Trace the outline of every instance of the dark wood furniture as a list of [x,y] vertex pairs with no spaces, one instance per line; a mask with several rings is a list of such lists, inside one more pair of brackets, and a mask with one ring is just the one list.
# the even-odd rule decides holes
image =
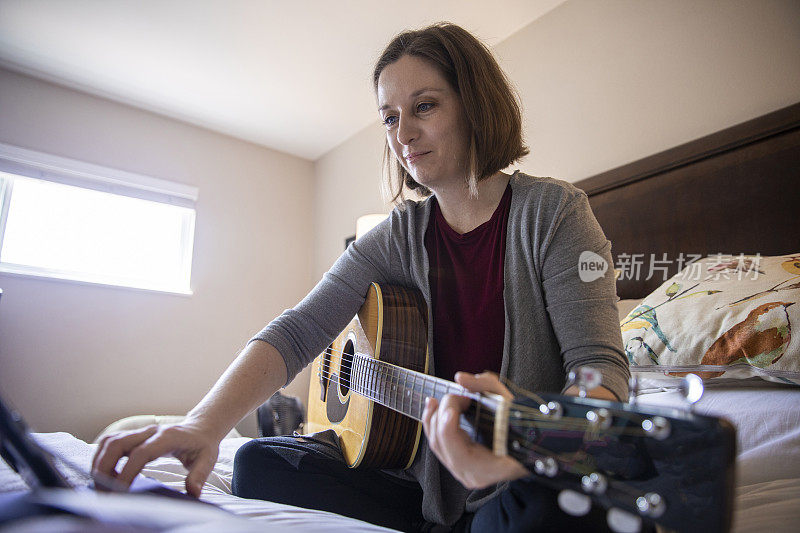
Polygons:
[[[680,254],[759,254],[766,256],[800,252],[800,103],[788,107],[575,183],[587,193],[594,212],[611,243],[616,265],[621,255],[643,254],[646,265],[652,257],[669,260],[669,277],[678,271],[677,260]],[[665,281],[661,273],[646,281],[644,273],[637,279],[619,279],[617,286],[620,298],[643,298]]]

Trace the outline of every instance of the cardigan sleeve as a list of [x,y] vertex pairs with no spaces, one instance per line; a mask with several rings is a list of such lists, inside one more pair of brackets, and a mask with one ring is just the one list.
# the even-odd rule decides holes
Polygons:
[[624,355],[618,319],[616,290],[611,247],[592,212],[586,194],[580,191],[565,205],[551,226],[546,246],[542,251],[542,280],[547,310],[561,350],[565,373],[585,365],[601,370],[603,378],[602,385],[610,390],[623,402],[628,398],[628,381],[630,376],[627,359]]

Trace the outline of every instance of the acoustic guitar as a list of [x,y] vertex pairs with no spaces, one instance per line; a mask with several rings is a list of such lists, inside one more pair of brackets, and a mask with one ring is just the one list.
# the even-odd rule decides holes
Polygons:
[[558,502],[569,512],[580,514],[592,501],[617,513],[620,531],[644,521],[679,531],[724,532],[730,529],[734,481],[735,430],[729,422],[679,409],[664,409],[546,393],[525,393],[511,402],[498,395],[471,393],[457,384],[427,374],[429,367],[427,341],[427,306],[418,290],[373,283],[359,312],[341,334],[313,363],[316,374],[311,381],[308,405],[308,431],[331,429],[337,432],[344,457],[349,467],[409,468],[421,443],[421,420],[426,396],[440,399],[447,394],[458,394],[472,398],[471,408],[461,417],[461,426],[476,440],[501,455],[508,454],[521,462],[546,485],[562,490]]

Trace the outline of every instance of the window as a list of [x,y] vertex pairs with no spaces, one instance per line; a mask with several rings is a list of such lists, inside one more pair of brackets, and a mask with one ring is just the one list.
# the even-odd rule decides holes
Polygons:
[[180,293],[191,294],[190,281],[197,190],[192,187],[79,162],[0,144],[0,272]]

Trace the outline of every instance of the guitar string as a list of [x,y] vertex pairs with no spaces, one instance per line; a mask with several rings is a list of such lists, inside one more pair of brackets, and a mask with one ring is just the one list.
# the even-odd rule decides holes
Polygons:
[[[514,412],[514,420],[518,420],[524,424],[533,422],[535,426],[540,427],[548,425],[552,425],[559,428],[585,430],[590,431],[594,426],[588,421],[582,418],[561,418],[557,420],[542,414],[538,409],[530,408],[516,404],[513,406]],[[395,393],[395,400],[401,402],[401,408],[407,399],[411,403],[417,402],[418,406],[418,411],[422,413],[422,407],[420,400],[427,396],[425,389],[426,385],[422,383],[422,390],[418,392],[415,388],[408,388],[406,397],[398,398]],[[461,389],[454,392],[464,395],[467,391],[460,386],[444,380],[426,375],[419,374],[422,379],[433,379],[443,382],[447,387]],[[620,428],[617,426],[613,433],[618,434],[624,434],[647,435],[642,429]],[[392,393],[392,391],[379,391],[376,389],[371,389],[367,386],[361,385],[365,392],[375,394],[375,400],[379,402],[385,396],[384,392]],[[362,356],[357,359],[366,363],[374,363],[406,370],[401,367]],[[469,393],[472,400],[485,399],[476,393]],[[623,417],[618,414],[618,418],[627,419],[631,422],[629,413],[625,413]],[[392,376],[392,385],[400,385],[400,381],[394,381],[398,376]],[[330,380],[334,373],[326,372],[325,378]],[[318,377],[322,377],[322,369],[317,372]],[[526,411],[533,416],[524,416],[523,411]],[[369,373],[371,369],[364,368],[364,372]],[[337,385],[343,382],[339,380],[336,380]],[[373,376],[361,376],[368,379]],[[408,383],[407,378],[404,378],[405,383]],[[434,387],[438,386],[434,382]],[[488,418],[492,415],[487,414]],[[349,380],[354,383],[353,379]]]
[[[536,426],[543,424],[547,425],[549,423],[555,426],[561,427],[572,424],[572,429],[591,430],[593,426],[590,422],[582,418],[573,417],[563,418],[556,420],[544,414],[538,409],[517,404],[514,404],[515,420],[519,420],[524,424],[532,422],[540,422]],[[434,380],[439,383],[441,383],[448,388],[457,389],[454,393],[467,396],[474,400],[486,397],[482,397],[476,393],[472,393],[466,389],[459,385],[433,376],[418,373],[423,380]],[[406,372],[416,372],[393,364],[378,360],[359,354],[344,354],[342,351],[342,355],[348,355],[354,358],[350,362],[351,366],[356,360],[365,362],[367,364],[373,363],[377,366],[393,367]],[[408,393],[410,402],[418,402],[426,397],[425,390],[426,383],[422,382],[422,391],[417,392],[416,388],[409,388]],[[646,435],[645,431],[640,429],[633,430],[630,428],[619,428],[613,432],[619,434],[625,434]],[[333,373],[321,370],[317,373],[318,377],[322,377],[323,372],[332,375],[326,375],[325,378],[330,380]],[[376,394],[375,400],[380,400],[377,396],[381,392],[377,390],[372,390],[366,387],[364,391]],[[338,350],[330,350],[325,352],[325,355],[337,355]],[[630,413],[625,413],[621,418],[627,418],[631,421]],[[333,363],[338,363],[335,359],[331,358],[327,366]],[[364,371],[368,374],[373,370],[365,368]],[[362,376],[367,379],[373,376]],[[399,385],[399,381],[391,383]],[[421,404],[418,410],[422,410]],[[342,381],[337,381],[338,385]],[[436,382],[433,387],[437,387]]]
[[[525,437],[516,439],[526,448],[530,455],[531,453],[541,458],[553,457],[557,459],[562,466],[562,470],[577,475],[586,474],[595,471],[593,461],[587,461],[583,458],[593,459],[593,457],[584,450],[578,450],[564,454],[554,453],[550,450]],[[339,383],[338,379],[331,379],[331,383]],[[490,418],[486,421],[490,422],[494,420]]]
[[[339,363],[340,368],[347,360],[343,358],[343,354],[354,358],[349,362],[352,367],[354,360],[363,361],[365,365],[374,365],[376,371],[381,372],[380,366],[390,370],[396,369],[401,373],[412,374],[412,380],[416,380],[415,374],[421,380],[433,382],[434,394],[439,386],[445,387],[446,393],[451,393],[450,389],[454,389],[454,393],[472,398],[472,399],[487,398],[477,393],[471,392],[456,383],[452,382],[433,376],[419,372],[390,363],[359,354],[349,354],[336,350],[329,349],[323,355],[341,355],[339,362],[333,358],[329,359],[327,364],[320,362],[320,367],[324,366],[328,367],[333,363]],[[364,368],[364,371],[368,373],[373,370]],[[407,376],[403,379],[408,382]]]
[[[379,400],[385,396],[393,394],[396,402],[403,402],[407,399],[412,402],[420,403],[420,410],[424,407],[420,401],[435,394],[438,391],[430,390],[431,394],[427,394],[423,384],[422,391],[407,387],[406,396],[397,396],[398,390],[380,390],[364,384],[356,384],[352,379],[348,380],[340,379],[339,374],[327,372],[318,371],[316,376],[323,377],[332,383],[344,385],[358,393],[363,392],[375,395],[375,400]],[[467,396],[474,400],[487,399],[476,393],[468,393],[472,396]],[[389,386],[396,386],[402,384],[398,381],[396,382],[388,382]],[[388,402],[392,398],[385,400]]]
[[[535,393],[522,388],[504,376],[497,376],[500,380],[510,391],[516,395],[526,397],[540,404],[540,405],[546,403],[544,399]],[[338,355],[343,361],[345,354],[354,357],[359,356],[364,357],[362,354],[352,354],[333,348],[333,346],[329,346],[324,353],[327,355]],[[372,358],[368,358],[373,360],[378,361],[386,365],[396,366],[404,370],[414,372],[413,370],[405,368]],[[535,408],[531,408],[532,412],[537,410]],[[335,360],[331,358],[331,362],[335,362]],[[433,376],[429,376],[436,379],[438,379]]]
[[[417,391],[409,388],[405,396],[397,396],[398,389],[394,390],[374,388],[363,383],[357,383],[353,380],[346,380],[340,379],[338,374],[334,373],[324,373],[324,378],[330,382],[338,385],[342,384],[353,390],[357,393],[364,395],[377,402],[383,404],[383,402],[390,403],[393,398],[395,404],[399,405],[401,409],[407,401],[410,404],[408,409],[413,409],[415,406],[420,415],[413,415],[410,413],[403,413],[421,420],[422,413],[424,406],[421,400],[435,394],[436,390],[431,390],[431,394],[425,394],[425,391]],[[386,383],[391,387],[395,387],[402,384],[399,381]],[[317,377],[323,377],[323,372],[317,371]],[[477,400],[478,393],[470,393],[475,395],[473,399]]]
[[[585,475],[596,471],[597,467],[593,456],[584,449],[567,452],[555,453],[551,450],[526,437],[517,438],[521,444],[529,453],[528,462],[535,458],[529,456],[533,454],[543,459],[551,457],[557,460],[560,465],[561,470],[576,476]],[[620,480],[608,479],[609,486],[623,494],[631,497],[633,502],[641,494],[639,490]],[[339,379],[330,378],[331,383],[339,384]],[[599,442],[594,440],[588,441],[584,440],[584,444]],[[580,428],[585,428],[586,421],[575,419],[583,422]],[[378,395],[379,391],[372,389],[371,392]],[[377,401],[378,397],[372,398],[366,397]],[[489,417],[489,413],[482,413]],[[583,432],[585,437],[587,432]]]
[[[398,397],[397,390],[383,390],[374,389],[364,384],[357,384],[351,378],[349,388],[353,389],[358,393],[363,393],[381,404],[381,400],[388,402],[392,398],[384,399],[384,397],[394,394],[395,401],[403,404],[408,400],[411,409],[416,404],[418,411],[422,412],[423,407],[421,401],[430,396],[425,389],[425,384],[419,391],[414,388],[407,388],[406,395]],[[514,409],[513,421],[518,421],[524,426],[546,427],[548,424],[560,428],[585,430],[590,431],[595,427],[587,420],[583,418],[571,417],[556,419],[546,417],[537,410],[532,410],[536,417],[527,417],[520,413],[515,404]],[[316,376],[321,377],[326,374],[325,378],[334,383],[348,386],[346,381],[339,378],[339,374],[318,371]],[[646,435],[642,430],[632,431],[628,428],[617,428],[613,431],[606,430],[617,434],[626,434]],[[491,420],[493,416],[489,413],[480,413]],[[389,385],[400,385],[400,382],[393,382]],[[473,400],[479,399],[473,396]],[[374,398],[369,396],[374,394]],[[618,416],[618,418],[626,418]]]
[[[575,417],[564,417],[557,419],[553,419],[541,414],[538,410],[531,410],[538,415],[530,418],[520,415],[515,415],[513,420],[517,426],[540,429],[556,429],[562,432],[571,431],[577,431],[590,436],[593,430],[599,429],[586,419]],[[336,385],[343,384],[357,393],[381,404],[390,403],[391,398],[385,399],[386,396],[398,391],[381,391],[362,384],[353,387],[352,379],[349,386],[333,372],[325,378]],[[420,414],[403,413],[420,421],[424,407],[422,400],[429,396],[424,389],[420,391],[408,387],[406,396],[398,397],[394,394],[395,403],[399,403],[401,410],[406,401],[410,404],[409,409],[416,408]],[[604,435],[624,435],[647,436],[643,429],[626,427],[613,426],[602,431]],[[480,422],[492,423],[494,419],[493,415],[484,411],[479,411]],[[322,372],[318,371],[317,376],[322,377]],[[590,442],[598,442],[598,439],[594,439]],[[478,399],[472,396],[473,401]],[[399,382],[391,384],[399,385]],[[478,397],[477,393],[472,393]]]
[[[548,425],[560,430],[565,430],[569,429],[581,431],[587,436],[598,432],[599,428],[582,418],[561,418],[556,420],[542,413],[537,409],[514,404],[514,421],[520,421],[522,426],[535,427],[546,430]],[[363,361],[367,365],[371,363],[397,369],[402,372],[418,374],[425,381],[434,380],[434,394],[436,391],[437,383],[441,383],[446,389],[459,389],[453,392],[478,400],[485,397],[471,393],[459,385],[439,378],[423,374],[360,354],[346,354],[342,351],[330,347],[324,354],[334,356],[336,352],[353,357],[350,361],[351,366],[355,361]],[[647,436],[646,432],[642,428],[620,427],[616,423],[613,430],[605,429],[604,434]],[[417,402],[418,411],[422,414],[422,406],[420,400],[427,396],[425,389],[426,384],[422,383],[422,390],[418,393],[415,387],[410,390],[407,397],[410,403]],[[617,413],[617,418],[627,422],[639,423],[645,418],[637,414],[638,420],[633,422],[634,413]],[[374,400],[380,402],[383,398],[383,391],[373,390],[364,390],[375,394]],[[492,415],[488,412],[484,417],[481,411],[482,421],[487,421],[491,423]],[[331,357],[326,366],[338,362]],[[363,368],[366,373],[372,372],[373,369]],[[405,403],[406,397],[400,400],[401,406]],[[404,375],[404,384],[409,380]],[[374,376],[361,376],[367,379]],[[519,388],[515,386],[518,391],[525,391]],[[400,385],[399,378],[395,384]],[[400,376],[392,376],[393,380]],[[526,411],[529,416],[523,416]],[[321,371],[317,374],[321,378]],[[412,380],[417,380],[412,375]]]
[[[476,401],[483,400],[483,404],[494,403],[491,399],[468,391],[459,385],[442,379],[420,373],[416,373],[424,382],[420,382],[422,391],[416,391],[416,377],[412,376],[413,388],[407,388],[407,394],[398,398],[396,386],[401,385],[399,376],[394,376],[389,385],[395,387],[394,392],[388,389],[382,390],[370,387],[366,382],[379,375],[372,370],[382,371],[378,365],[383,365],[389,369],[408,370],[401,367],[359,355],[357,361],[362,362],[362,373],[361,380],[365,383],[360,383],[356,380],[350,379],[349,384],[343,383],[358,393],[380,403],[384,402],[389,403],[393,392],[395,403],[399,405],[401,413],[406,402],[410,403],[409,410],[415,409],[418,414],[406,413],[414,418],[421,421],[424,406],[420,400],[429,396],[424,388],[431,383],[424,383],[433,381],[431,394],[435,395],[440,385],[444,388],[444,393],[452,392],[467,396]],[[344,381],[339,379],[339,375],[326,371],[325,379],[341,385]],[[320,368],[316,375],[321,378],[323,374],[321,361]],[[405,375],[403,383],[407,385],[409,381]],[[370,394],[375,396],[370,398]]]
[[[553,454],[548,450],[538,445],[534,442],[529,439],[525,438],[520,438],[524,443],[528,445],[529,451],[533,451],[542,457],[548,457]],[[485,421],[492,422],[493,418],[486,413],[487,417]],[[329,381],[336,384],[341,382],[337,379],[334,378]],[[566,464],[569,462],[562,459],[562,463]],[[367,398],[372,399],[368,395]],[[572,453],[579,453],[577,452],[569,452]]]
[[[359,354],[351,354],[330,347],[323,354],[330,356],[326,363],[319,361],[318,377],[322,377],[322,368],[345,360],[345,354],[354,358],[350,360],[351,377],[356,360],[363,362],[362,368],[356,370],[362,370],[368,374],[359,376],[362,381],[368,381],[372,378],[379,377],[380,366],[397,368],[402,371],[419,373],[424,381],[433,381],[433,395],[437,392],[436,388],[440,384],[447,389],[460,389],[456,392],[476,400],[475,394],[455,383],[408,369]],[[578,475],[590,473],[596,470],[596,465],[586,460],[595,458],[584,449],[563,453],[555,453],[526,437],[517,438],[529,452],[544,458],[553,457],[558,461],[562,469],[572,474]],[[520,414],[514,419],[524,427],[534,427],[538,429],[550,429],[545,426],[551,425],[556,429],[564,429],[565,418],[555,420],[541,413],[538,409],[525,406],[514,405],[514,409]],[[581,418],[567,417],[566,425],[573,425],[575,430],[583,434],[584,444],[599,442],[586,438],[593,434],[599,435],[599,428],[592,428],[587,420]],[[640,490],[621,481],[610,478],[608,486],[632,498],[632,503],[640,494]],[[534,393],[521,388],[509,380],[499,377],[508,388],[519,395],[525,396],[541,404],[545,401]],[[363,383],[357,384],[364,392],[358,392],[379,404],[386,392],[370,388]],[[606,434],[648,436],[642,429],[621,428],[611,432],[610,428],[602,432]],[[412,375],[413,386],[410,390],[410,403],[427,397],[425,387],[427,383],[422,382],[422,391],[417,393],[415,379]],[[481,410],[478,415],[483,421],[493,422],[493,416]],[[339,384],[338,375],[326,370],[327,380]],[[627,420],[631,421],[633,413],[625,413]],[[399,380],[394,385],[400,385],[399,375],[391,378]],[[531,416],[526,418],[521,414],[527,411]],[[375,395],[371,399],[365,392]],[[418,410],[422,413],[422,407],[419,403]],[[355,380],[350,379],[351,387]],[[400,399],[401,407],[405,400]],[[338,356],[338,361],[331,356]]]
[[[326,366],[330,366],[330,364],[339,362],[340,367],[342,363],[340,361],[346,361],[344,358],[345,355],[361,360],[368,362],[373,362],[379,366],[383,366],[392,368],[396,368],[402,372],[409,373],[414,373],[420,376],[420,379],[427,380],[432,380],[437,383],[441,384],[447,388],[457,389],[457,394],[475,399],[474,395],[479,395],[479,393],[473,393],[459,384],[420,372],[360,354],[352,354],[329,347],[324,353],[324,355],[334,355],[340,357],[338,362],[335,358],[331,358]],[[486,398],[484,395],[480,397]]]
[[[475,400],[482,399],[487,400],[491,403],[494,403],[491,399],[474,392],[469,391],[460,385],[443,379],[418,372],[383,361],[378,360],[361,355],[357,355],[350,363],[352,365],[355,360],[362,361],[364,366],[363,371],[366,375],[362,375],[361,378],[367,380],[378,375],[383,370],[390,370],[397,369],[405,374],[412,373],[411,382],[417,383],[417,379],[421,380],[420,384],[422,389],[420,393],[424,393],[428,382],[433,382],[433,393],[435,394],[440,385],[445,388],[446,394],[453,393],[468,397]],[[329,380],[331,376],[336,374],[325,369],[326,376],[324,377]],[[394,376],[391,383],[399,385],[400,383],[398,374],[398,381],[394,381]],[[417,393],[415,386],[408,390]],[[408,383],[408,377],[404,376],[404,383]],[[374,365],[375,369],[365,368],[370,365]],[[322,367],[318,374],[321,378]],[[334,355],[329,352],[325,352],[326,354]],[[338,362],[332,359],[331,362]],[[384,369],[380,368],[383,365]],[[356,381],[352,379],[349,381]]]
[[[539,409],[518,404],[514,404],[515,416],[521,420],[531,420],[549,421],[554,420],[550,416],[543,414]],[[346,355],[368,362],[375,362],[376,365],[383,365],[389,367],[394,367],[406,372],[415,372],[409,369],[378,360],[359,354],[346,354],[339,350],[335,350],[330,347],[325,353],[327,355],[336,355],[341,354],[342,358]],[[425,380],[432,379],[458,390],[456,392],[474,399],[478,399],[473,396],[466,394],[470,392],[457,384],[431,376],[418,373]],[[507,385],[511,385],[519,395],[525,396],[538,402],[541,406],[545,401],[536,395],[524,390],[506,379]],[[617,416],[630,422],[633,422],[634,414],[630,413],[619,414],[618,412]],[[585,419],[574,419],[582,426],[588,424]],[[637,418],[636,423],[640,423],[645,418],[637,414]],[[335,359],[331,358],[329,364],[338,362]],[[530,415],[530,417],[522,416],[524,414]],[[423,383],[423,395],[425,385]]]

